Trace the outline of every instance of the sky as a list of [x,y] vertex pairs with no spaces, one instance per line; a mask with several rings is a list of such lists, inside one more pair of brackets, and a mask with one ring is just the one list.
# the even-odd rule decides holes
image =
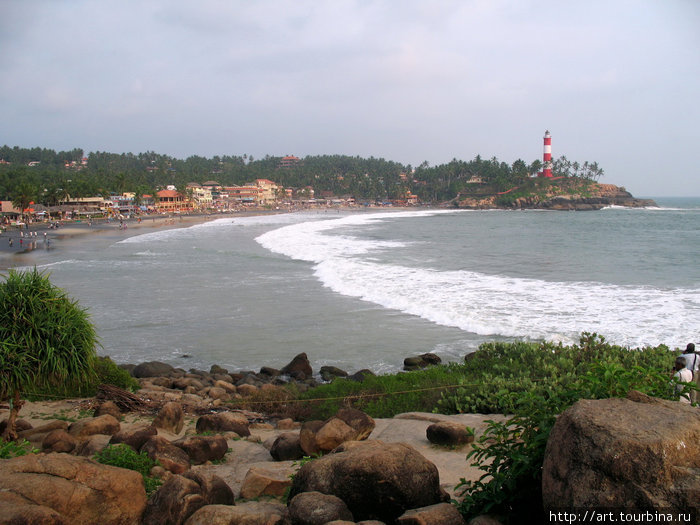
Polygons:
[[551,131],[553,156],[576,161],[596,161],[606,171],[601,181],[622,186],[637,196],[700,196],[700,167],[694,156],[700,144],[700,1],[684,0],[371,0],[0,0],[0,145],[122,153],[153,151],[183,159],[193,155],[298,156],[336,154],[382,158],[416,166],[425,161],[432,165],[480,156],[507,162],[542,159],[544,130]]

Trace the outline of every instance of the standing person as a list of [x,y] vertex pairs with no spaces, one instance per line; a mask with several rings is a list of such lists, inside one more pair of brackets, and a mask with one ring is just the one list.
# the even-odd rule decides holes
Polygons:
[[[692,382],[692,372],[686,368],[686,358],[682,356],[678,356],[675,361],[673,378],[683,382]],[[681,395],[679,399],[680,402],[690,404],[691,402],[690,397],[687,393],[686,395]],[[679,383],[675,387],[675,391],[677,394],[681,392],[683,388]]]
[[[681,356],[686,360],[686,367],[693,375],[692,379],[696,386],[696,387],[700,388],[700,356],[695,351],[695,347],[694,343],[688,343],[686,349]],[[691,393],[691,402],[696,403],[698,399],[699,392],[696,390]]]

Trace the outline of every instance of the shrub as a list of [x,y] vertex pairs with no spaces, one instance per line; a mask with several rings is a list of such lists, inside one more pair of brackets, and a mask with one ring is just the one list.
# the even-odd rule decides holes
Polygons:
[[156,490],[162,484],[161,480],[150,476],[151,469],[159,463],[153,460],[144,452],[137,452],[129,446],[123,443],[121,444],[109,445],[99,452],[94,456],[95,460],[102,464],[133,470],[140,473],[143,477],[146,494],[149,495]]
[[4,282],[0,284],[0,399],[10,398],[11,406],[5,437],[16,439],[15,423],[20,404],[21,395],[29,388],[82,382],[94,376],[93,367],[97,335],[86,311],[66,296],[64,292],[51,284],[48,277],[35,270],[24,272],[10,271]]
[[30,442],[26,440],[20,441],[7,441],[9,442],[0,441],[0,459],[7,459],[25,455],[31,453],[35,453],[39,452],[38,449],[33,448]]

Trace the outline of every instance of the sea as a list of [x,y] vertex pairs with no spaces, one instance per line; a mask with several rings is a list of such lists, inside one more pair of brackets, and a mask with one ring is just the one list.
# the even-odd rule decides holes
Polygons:
[[334,365],[351,373],[365,367],[381,374],[400,370],[405,357],[432,351],[446,362],[458,362],[487,341],[549,341],[573,344],[586,332],[598,333],[614,344],[635,348],[665,344],[672,350],[700,340],[700,198],[656,198],[658,207],[637,209],[614,207],[592,212],[482,210],[477,211],[412,208],[352,211],[322,210],[243,217],[226,217],[189,227],[80,237],[27,259],[89,312],[102,344],[98,352],[124,364],[158,360],[187,369],[208,369],[214,363],[230,370],[258,370],[263,366],[279,368],[304,351],[316,372],[322,365]]

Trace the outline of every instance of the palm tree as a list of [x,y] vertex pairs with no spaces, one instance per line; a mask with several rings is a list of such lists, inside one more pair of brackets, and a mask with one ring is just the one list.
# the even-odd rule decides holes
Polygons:
[[21,210],[22,217],[24,217],[24,210],[28,208],[30,204],[37,199],[37,188],[33,185],[26,182],[22,182],[17,187],[12,197],[12,202],[13,206]]
[[49,278],[35,269],[25,272],[10,270],[5,282],[0,283],[0,400],[10,399],[10,412],[3,438],[7,440],[17,439],[15,424],[18,413],[22,405],[21,394],[29,388],[79,383],[88,379],[94,374],[93,364],[96,356],[97,335],[86,311],[78,306],[77,302],[67,297],[63,291],[50,283]]

